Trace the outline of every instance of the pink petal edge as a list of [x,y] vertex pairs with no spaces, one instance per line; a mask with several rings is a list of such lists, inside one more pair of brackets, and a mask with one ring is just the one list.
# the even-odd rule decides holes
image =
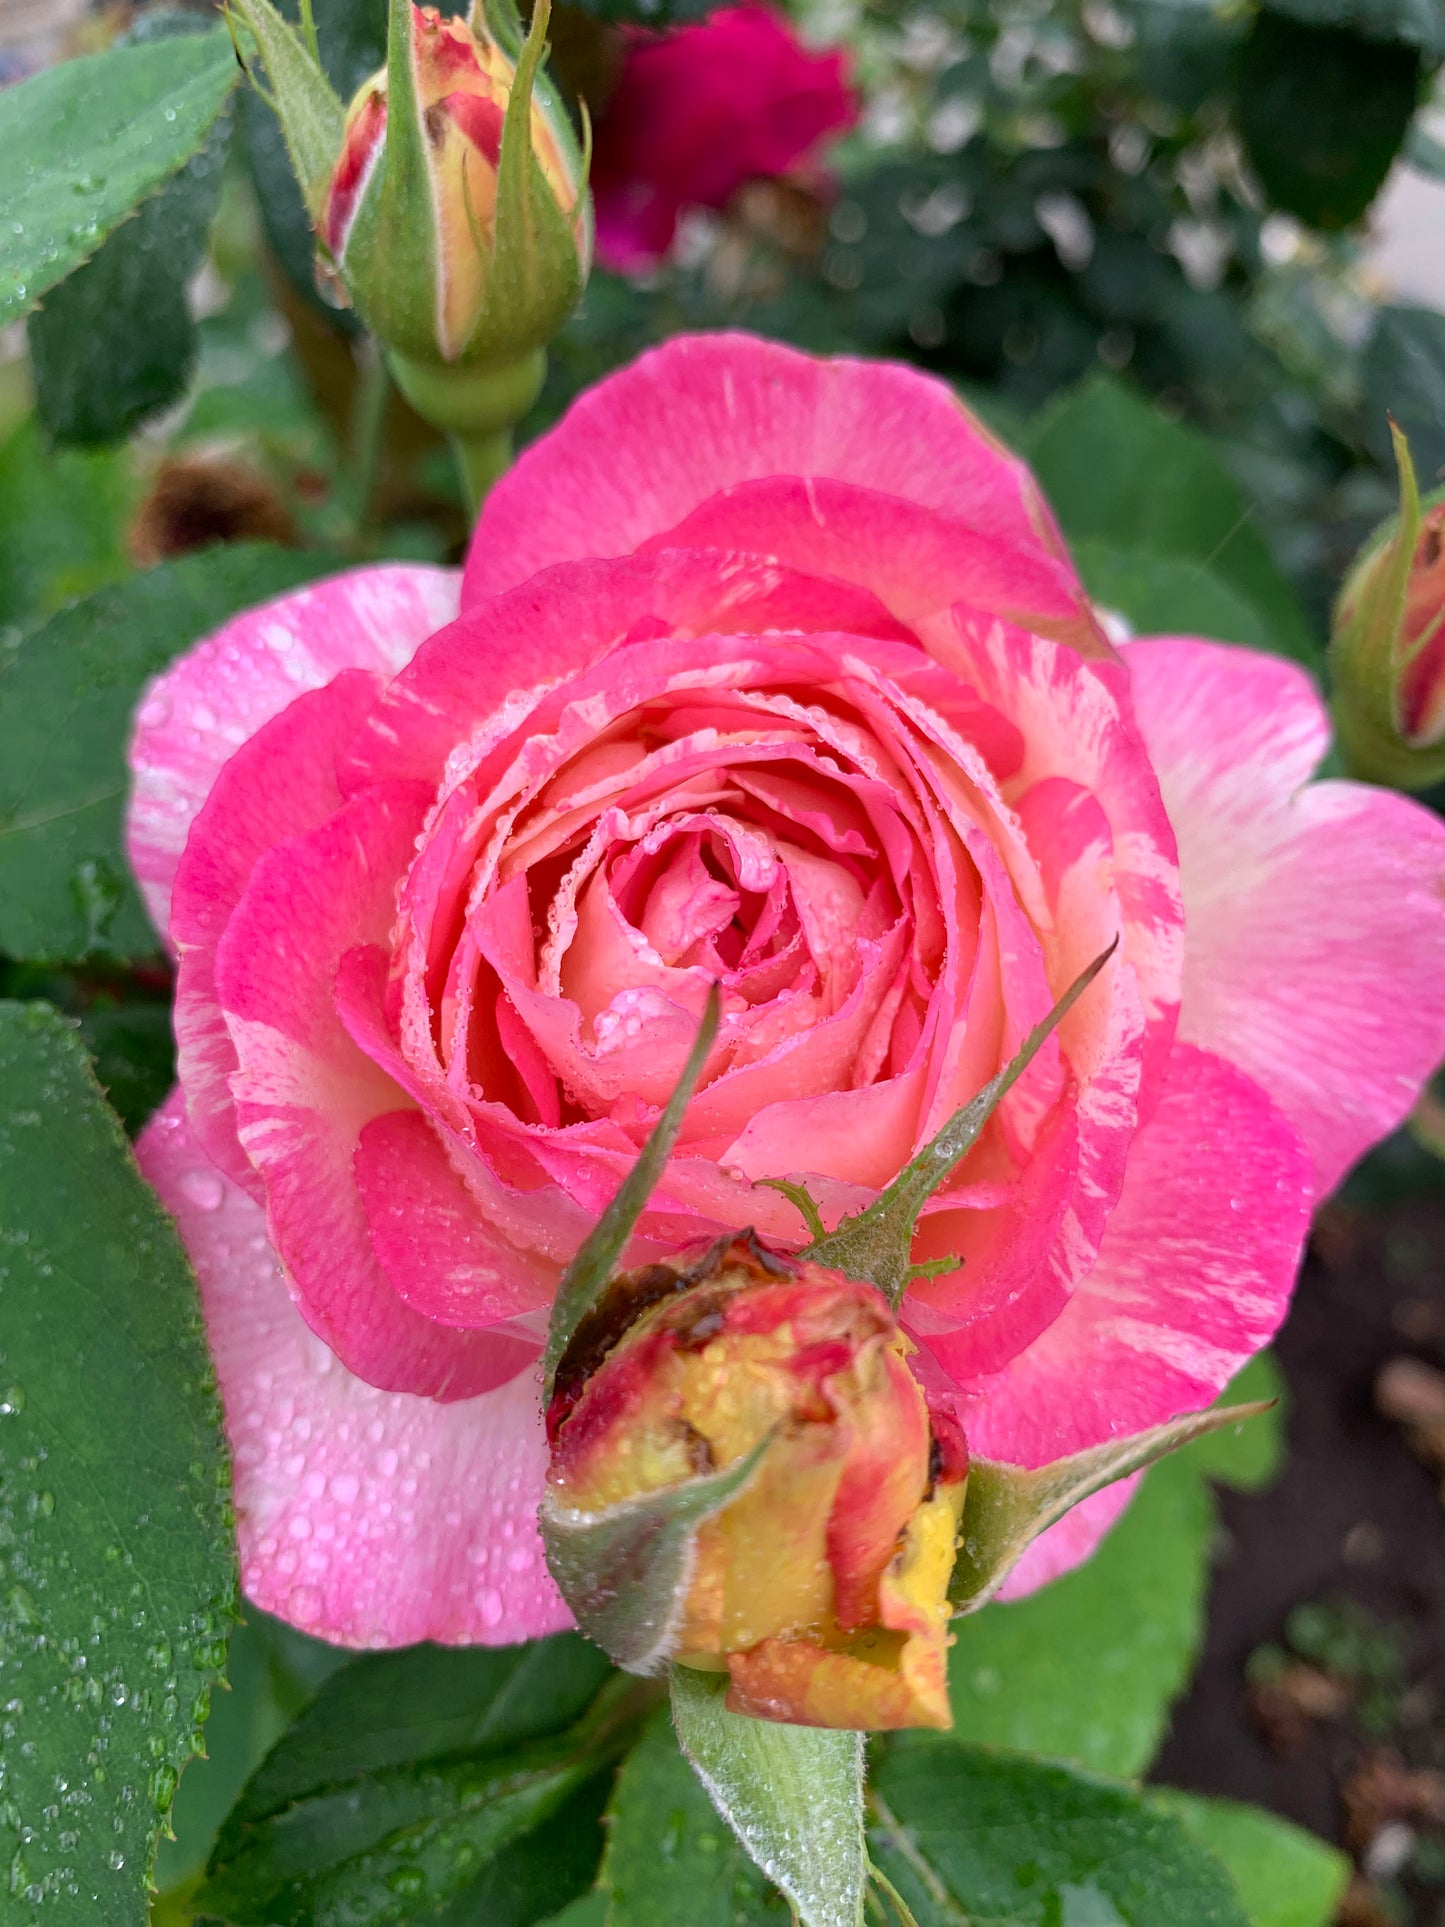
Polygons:
[[463,586],[463,607],[525,581],[543,567],[565,560],[626,555],[679,523],[722,488],[775,475],[813,476],[857,483],[957,518],[977,530],[1066,558],[1065,547],[1027,465],[996,441],[944,383],[898,364],[845,359],[824,360],[744,333],[674,337],[585,393],[551,432],[527,450],[486,499],[469,552]]
[[428,1640],[457,1644],[505,1644],[554,1632],[573,1623],[547,1572],[535,1517],[547,1463],[538,1388],[530,1371],[477,1398],[446,1404],[408,1394],[379,1392],[347,1372],[292,1305],[258,1205],[197,1152],[177,1092],[146,1128],[136,1148],[142,1170],[174,1216],[197,1273],[232,1448],[243,1588],[256,1605],[336,1644],[383,1648]]
[[336,780],[336,762],[381,688],[378,676],[350,669],[297,698],[256,732],[223,766],[197,815],[172,881],[170,935],[178,959],[174,1013],[178,1076],[199,1146],[228,1176],[255,1193],[260,1184],[237,1139],[231,1079],[239,1064],[216,989],[216,949],[256,867],[276,843],[318,827],[343,804]]
[[454,1399],[495,1388],[518,1368],[512,1336],[447,1328],[412,1310],[395,1291],[372,1240],[356,1178],[356,1149],[364,1125],[407,1104],[403,1092],[361,1052],[340,1022],[333,997],[338,968],[350,943],[384,940],[393,914],[395,886],[425,815],[428,799],[422,786],[394,784],[365,791],[318,828],[276,845],[258,862],[216,952],[216,989],[239,1064],[231,1079],[240,1145],[265,1182],[268,1235],[287,1268],[308,1322],[353,1370],[384,1389]]
[[1329,719],[1308,675],[1293,664],[1244,649],[1181,637],[1132,642],[1125,650],[1137,715],[1177,837],[1187,932],[1180,1036],[1233,1061],[1269,1092],[1314,1154],[1318,1194],[1327,1194],[1364,1151],[1400,1124],[1445,1053],[1445,823],[1417,803],[1359,783],[1308,780],[1329,742]]
[[167,931],[171,888],[190,827],[224,763],[245,742],[303,692],[320,687],[344,669],[363,668],[395,675],[426,637],[456,617],[460,580],[456,571],[424,565],[390,564],[349,571],[301,589],[243,613],[191,648],[149,685],[138,709],[128,755],[133,781],[126,828],[130,858],[156,928]]

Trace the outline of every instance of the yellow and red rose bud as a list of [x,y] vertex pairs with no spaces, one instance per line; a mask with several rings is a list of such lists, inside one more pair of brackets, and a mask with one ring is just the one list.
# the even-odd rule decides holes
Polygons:
[[1337,605],[1330,650],[1335,718],[1342,752],[1354,774],[1405,789],[1422,790],[1445,778],[1445,489],[1420,501],[1407,445],[1396,430],[1396,453],[1400,468],[1401,513],[1374,536],[1348,576]]
[[584,157],[542,69],[550,0],[538,0],[525,39],[511,0],[491,0],[465,21],[404,0],[390,0],[387,65],[363,86],[344,114],[307,42],[267,0],[230,0],[262,60],[298,180],[315,226],[325,268],[385,348],[398,383],[423,416],[465,441],[504,433],[529,407],[542,383],[545,346],[578,301],[590,265],[592,220]]
[[[615,1280],[568,1345],[547,1419],[552,1454],[542,1524],[554,1572],[580,1623],[624,1664],[654,1666],[665,1660],[730,1675],[729,1708],[760,1717],[842,1729],[949,1725],[946,1684],[947,1596],[966,1484],[967,1450],[953,1420],[932,1414],[908,1362],[911,1350],[881,1292],[814,1263],[771,1255],[748,1236],[723,1241],[694,1262],[651,1266]],[[661,1531],[671,1532],[674,1556],[656,1558]],[[628,1611],[647,1633],[637,1641]]]
[[[545,343],[574,306],[585,278],[590,246],[582,160],[565,114],[535,72],[540,39],[519,46],[502,21],[492,28],[410,5],[395,10],[388,66],[363,86],[347,112],[342,147],[329,184],[320,233],[332,262],[366,322],[394,353],[425,366],[500,362]],[[517,151],[515,171],[505,167],[509,117]]]

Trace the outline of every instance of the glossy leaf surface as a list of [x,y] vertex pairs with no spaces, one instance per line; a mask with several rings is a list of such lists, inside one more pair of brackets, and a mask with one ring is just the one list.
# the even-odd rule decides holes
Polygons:
[[41,1919],[62,1927],[141,1927],[154,1845],[224,1661],[236,1595],[227,1465],[193,1277],[169,1219],[136,1170],[118,1123],[103,1103],[77,1037],[46,1005],[0,1004],[0,1704],[4,1709],[0,1860],[9,1878],[6,1920]]

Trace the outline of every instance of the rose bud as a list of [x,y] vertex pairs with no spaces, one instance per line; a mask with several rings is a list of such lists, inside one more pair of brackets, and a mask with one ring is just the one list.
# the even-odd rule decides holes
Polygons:
[[545,370],[544,348],[579,298],[591,259],[591,217],[584,158],[542,68],[550,0],[538,0],[525,41],[509,0],[474,8],[470,21],[391,0],[387,64],[361,87],[344,116],[312,49],[267,0],[235,0],[237,13],[254,37],[320,245],[322,267],[385,347],[393,376],[420,414],[460,439],[469,483],[478,496],[510,459],[510,429],[536,398]]
[[1330,652],[1336,718],[1341,750],[1354,774],[1409,790],[1424,789],[1445,778],[1445,489],[1421,502],[1405,437],[1394,433],[1401,488],[1401,512],[1372,537],[1347,579],[1337,605]]
[[[836,1728],[947,1727],[947,1597],[965,1491],[968,1454],[953,1419],[932,1414],[907,1361],[913,1350],[880,1291],[818,1264],[769,1252],[748,1233],[724,1238],[701,1254],[617,1275],[577,1328],[559,1367],[547,1421],[551,1456],[542,1520],[553,1570],[582,1628],[637,1671],[666,1661],[731,1675],[728,1708],[759,1717]],[[669,1528],[645,1503],[651,1494],[668,1507],[680,1558],[655,1558],[655,1531]],[[689,1518],[689,1492],[704,1497]]]

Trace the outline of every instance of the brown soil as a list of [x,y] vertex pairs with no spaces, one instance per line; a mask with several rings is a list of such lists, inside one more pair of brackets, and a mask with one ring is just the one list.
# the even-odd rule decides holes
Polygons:
[[1262,1804],[1334,1840],[1354,1853],[1363,1875],[1341,1919],[1445,1927],[1445,1521],[1439,1448],[1427,1421],[1434,1371],[1445,1367],[1445,1175],[1403,1158],[1416,1189],[1385,1189],[1403,1154],[1396,1151],[1321,1216],[1307,1269],[1277,1350],[1290,1390],[1288,1463],[1275,1486],[1259,1495],[1226,1494],[1206,1649],[1155,1773],[1159,1781]]

